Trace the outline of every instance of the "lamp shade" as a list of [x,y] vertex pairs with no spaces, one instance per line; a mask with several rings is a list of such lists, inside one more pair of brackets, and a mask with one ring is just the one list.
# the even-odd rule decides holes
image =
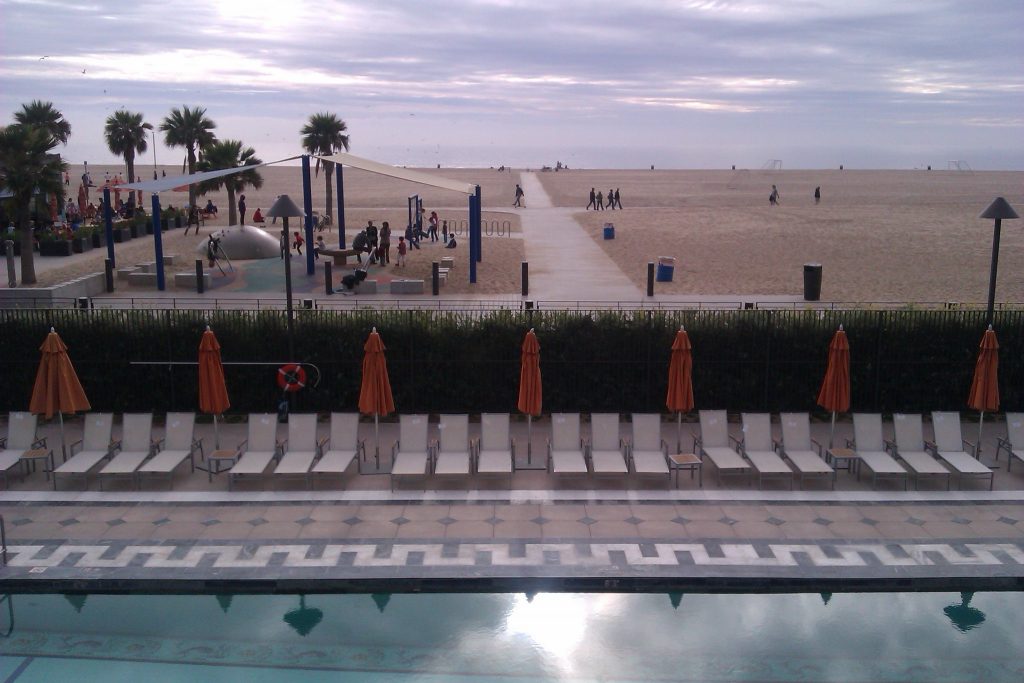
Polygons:
[[304,212],[292,201],[288,195],[284,194],[279,196],[273,205],[265,215],[272,218],[285,218],[300,217],[304,216]]
[[979,218],[990,219],[1016,219],[1020,217],[1004,197],[998,197],[980,214]]

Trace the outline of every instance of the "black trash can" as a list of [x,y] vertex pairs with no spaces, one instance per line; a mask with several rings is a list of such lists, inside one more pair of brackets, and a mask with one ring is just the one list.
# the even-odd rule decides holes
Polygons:
[[819,263],[805,263],[803,275],[804,277],[804,297],[805,301],[818,301],[820,297],[822,278],[822,265]]

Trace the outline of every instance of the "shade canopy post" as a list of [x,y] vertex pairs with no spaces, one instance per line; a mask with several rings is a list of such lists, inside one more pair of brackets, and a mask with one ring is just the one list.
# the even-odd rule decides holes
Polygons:
[[159,196],[156,192],[152,196],[152,215],[154,246],[157,283],[157,288],[160,292],[165,290],[165,279],[163,259],[162,237],[161,224],[161,212]]
[[335,170],[337,205],[337,222],[339,234],[339,248],[343,250],[346,249],[345,221],[344,183],[343,176],[343,165],[338,162],[335,166]]
[[469,282],[474,285],[477,281],[477,261],[475,257],[475,246],[477,237],[474,225],[475,208],[478,200],[477,196],[474,194],[469,196],[468,204],[469,220],[468,240],[469,240],[468,248],[469,260]]
[[304,230],[307,248],[306,257],[306,267],[307,275],[313,275],[315,271],[315,255],[313,247],[314,241],[313,233],[312,200],[312,194],[310,168],[310,155],[302,155],[302,167],[303,197],[305,217]]
[[107,257],[110,259],[112,267],[116,267],[112,222],[112,214],[110,192],[109,187],[103,188],[103,207],[104,229],[107,247]]

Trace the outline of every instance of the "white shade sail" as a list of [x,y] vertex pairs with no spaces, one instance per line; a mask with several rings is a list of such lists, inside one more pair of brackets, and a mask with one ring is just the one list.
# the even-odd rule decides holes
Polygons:
[[457,181],[426,173],[393,166],[363,158],[346,153],[338,153],[328,156],[318,156],[319,160],[337,163],[366,171],[395,178],[470,195],[475,194],[476,186],[465,182]]
[[258,164],[198,173],[187,175],[161,177],[154,180],[141,181],[110,186],[124,190],[138,190],[155,193],[193,184],[216,178],[296,159],[298,155],[289,158]]

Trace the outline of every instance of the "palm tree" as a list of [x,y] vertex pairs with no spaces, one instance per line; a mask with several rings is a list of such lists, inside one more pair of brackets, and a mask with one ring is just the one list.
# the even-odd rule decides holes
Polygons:
[[21,110],[14,114],[15,121],[19,124],[26,126],[39,127],[45,128],[60,144],[67,144],[71,131],[71,126],[60,111],[56,109],[52,103],[39,100],[34,100],[28,104],[24,104]]
[[61,143],[46,127],[14,124],[0,130],[0,175],[3,187],[12,193],[12,201],[21,243],[21,279],[23,286],[37,283],[34,268],[32,227],[29,220],[31,203],[34,195],[55,194],[62,201],[64,187],[61,174],[68,168],[58,154],[50,152]]
[[[256,166],[262,164],[261,160],[255,156],[255,150],[251,147],[244,147],[240,140],[217,140],[205,149],[204,158],[199,166],[201,171],[209,171],[234,168],[241,166]],[[263,180],[259,172],[254,169],[200,182],[198,188],[200,194],[218,191],[223,188],[227,191],[229,210],[229,225],[236,225],[237,219],[235,195],[250,186],[256,189],[262,188]]]
[[[201,157],[204,150],[216,141],[215,135],[212,131],[217,126],[211,119],[207,118],[205,108],[183,106],[180,110],[175,107],[160,125],[159,130],[165,133],[165,143],[171,147],[185,147],[187,154],[188,173],[193,175],[196,171],[197,151]],[[189,185],[189,201],[191,207],[195,205],[196,190],[195,185]]]
[[134,164],[136,153],[143,154],[147,151],[148,136],[147,132],[153,128],[152,124],[143,122],[143,114],[131,112],[124,109],[120,109],[107,118],[105,126],[105,138],[108,148],[113,154],[123,156],[126,164],[129,184],[135,181]]
[[[308,122],[304,125],[300,132],[302,136],[302,145],[307,152],[314,155],[330,155],[343,149],[347,151],[349,147],[349,136],[344,133],[347,129],[347,124],[333,113],[322,112],[311,115]],[[332,185],[333,163],[325,163],[326,199],[325,214],[333,217],[332,198]],[[322,163],[318,158],[316,168],[317,174]]]

